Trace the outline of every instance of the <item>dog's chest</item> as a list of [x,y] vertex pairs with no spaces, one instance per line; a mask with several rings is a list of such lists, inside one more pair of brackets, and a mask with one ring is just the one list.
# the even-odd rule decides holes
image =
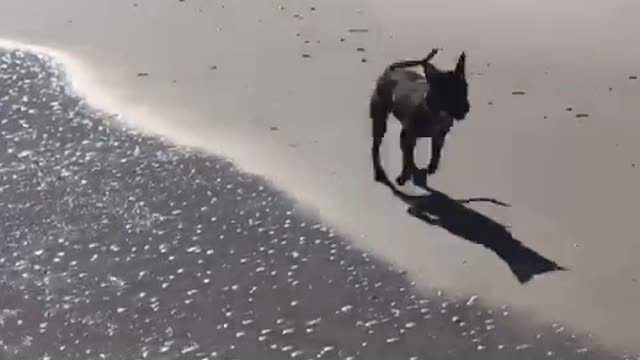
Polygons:
[[453,125],[454,121],[452,116],[445,112],[440,111],[435,117],[435,121],[433,121],[431,125],[434,133],[439,133],[448,132]]
[[453,124],[453,118],[445,112],[433,113],[424,103],[414,109],[414,113],[403,121],[403,128],[408,129],[417,137],[430,137],[445,133],[449,131]]

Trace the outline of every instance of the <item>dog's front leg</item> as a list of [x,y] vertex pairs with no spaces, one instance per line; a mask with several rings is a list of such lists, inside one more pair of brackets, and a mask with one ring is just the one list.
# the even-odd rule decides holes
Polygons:
[[445,143],[446,133],[441,133],[437,135],[432,137],[431,142],[431,158],[427,168],[427,174],[431,175],[435,173],[438,169],[441,158],[441,154]]

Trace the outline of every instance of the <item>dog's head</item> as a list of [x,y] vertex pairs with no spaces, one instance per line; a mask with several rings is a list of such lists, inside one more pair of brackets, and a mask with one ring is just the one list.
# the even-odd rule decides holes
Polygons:
[[441,71],[428,62],[423,63],[426,78],[429,84],[429,93],[435,106],[440,110],[445,112],[457,120],[463,120],[470,110],[470,104],[468,98],[468,84],[466,80],[465,67],[466,56],[464,52],[459,56],[455,69],[447,71]]

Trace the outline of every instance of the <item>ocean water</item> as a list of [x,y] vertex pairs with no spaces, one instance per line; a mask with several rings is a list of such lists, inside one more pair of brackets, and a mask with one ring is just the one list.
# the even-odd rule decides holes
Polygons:
[[297,213],[294,201],[267,186],[259,177],[242,173],[224,159],[198,153],[122,128],[109,120],[115,115],[94,110],[72,92],[62,67],[44,56],[17,50],[0,52],[0,306],[0,359],[440,359],[632,359],[590,346],[588,338],[571,334],[558,324],[535,328],[510,309],[485,307],[480,299],[453,299],[438,291],[422,296],[415,293],[404,273],[354,249],[332,229]]

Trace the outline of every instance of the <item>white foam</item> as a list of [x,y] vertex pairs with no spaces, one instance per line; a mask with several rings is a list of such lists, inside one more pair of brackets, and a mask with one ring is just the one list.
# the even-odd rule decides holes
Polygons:
[[[337,198],[321,194],[318,185],[321,181],[311,173],[314,169],[309,168],[307,160],[291,155],[288,147],[274,146],[267,137],[244,128],[240,125],[234,128],[219,126],[213,132],[211,126],[199,132],[197,126],[183,126],[178,120],[190,120],[196,118],[193,122],[201,121],[203,114],[191,114],[187,110],[174,108],[167,104],[154,104],[150,102],[133,102],[122,89],[105,86],[105,76],[98,71],[98,67],[66,51],[56,48],[0,38],[0,47],[11,50],[17,49],[43,55],[63,67],[64,73],[73,93],[82,98],[96,110],[115,115],[114,119],[129,128],[199,151],[203,151],[232,160],[235,166],[245,172],[263,176],[295,198],[302,201],[302,210],[312,208],[328,222],[339,223],[347,209],[342,212],[334,205]],[[266,154],[275,161],[265,161]],[[362,233],[351,231],[352,236]],[[355,221],[351,216],[350,221]]]
[[[115,109],[119,109],[123,108],[123,103],[122,99],[117,99],[112,92],[105,91],[104,89],[96,85],[96,75],[93,69],[77,58],[64,51],[43,46],[15,41],[7,39],[0,39],[0,47],[9,50],[20,50],[42,55],[47,57],[52,61],[61,64],[65,69],[65,74],[73,92],[82,97],[93,107],[100,110]],[[133,111],[142,113],[148,111],[148,109],[132,109]]]
[[193,131],[177,126],[168,119],[173,117],[182,118],[190,116],[176,109],[170,112],[165,108],[160,109],[145,102],[136,102],[129,100],[125,94],[103,86],[104,77],[99,74],[98,68],[64,50],[35,44],[0,38],[0,47],[9,50],[20,50],[44,56],[56,64],[61,65],[64,70],[64,75],[70,87],[72,93],[82,98],[94,109],[115,116],[111,119],[117,121],[131,129],[164,139],[176,144],[192,147],[196,150],[208,150],[232,160],[243,159],[248,160],[252,157],[240,147],[233,147],[233,151],[228,151],[236,141],[232,133],[217,137],[215,142],[207,141],[200,137],[194,136]]

